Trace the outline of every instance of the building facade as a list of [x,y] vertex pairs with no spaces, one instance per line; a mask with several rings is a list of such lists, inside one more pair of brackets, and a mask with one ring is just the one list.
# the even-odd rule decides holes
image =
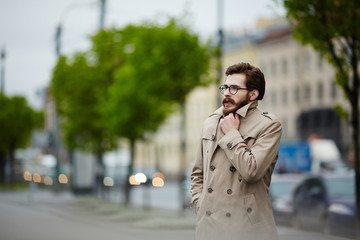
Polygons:
[[[266,93],[264,99],[259,105],[262,110],[275,113],[283,123],[283,134],[282,141],[286,142],[299,141],[305,141],[310,137],[314,135],[333,139],[344,153],[350,144],[349,123],[341,119],[334,111],[334,105],[340,105],[348,112],[350,108],[341,89],[335,82],[335,72],[331,65],[309,46],[303,46],[293,38],[293,30],[285,20],[279,20],[250,33],[227,35],[225,39],[224,52],[222,62],[224,72],[227,67],[237,62],[248,62],[258,67],[264,72],[266,81]],[[151,144],[147,145],[148,150],[144,151],[144,142],[137,145],[138,153],[135,159],[135,165],[140,164],[147,158],[147,164],[154,166],[155,165],[167,175],[175,177],[187,168],[191,167],[195,157],[200,138],[203,121],[218,108],[219,98],[218,83],[196,89],[187,97],[185,119],[186,119],[185,130],[181,128],[181,115],[179,111],[172,115],[152,138]],[[181,147],[182,137],[186,138],[186,148]],[[225,73],[222,80],[225,81]],[[181,153],[185,148],[185,154]]]

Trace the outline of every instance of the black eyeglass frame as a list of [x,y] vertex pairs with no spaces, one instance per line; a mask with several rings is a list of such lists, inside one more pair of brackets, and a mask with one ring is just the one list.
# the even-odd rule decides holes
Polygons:
[[[243,88],[236,85],[232,85],[228,86],[224,84],[220,86],[219,87],[220,93],[223,94],[224,94],[227,89],[229,89],[230,94],[235,95],[238,91],[239,90],[246,90],[250,91],[249,90],[248,88]],[[235,92],[231,91],[233,90],[236,89],[236,91]]]

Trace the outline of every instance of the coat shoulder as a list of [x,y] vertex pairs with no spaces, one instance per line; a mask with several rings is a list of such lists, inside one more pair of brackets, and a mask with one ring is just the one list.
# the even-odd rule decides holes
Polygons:
[[218,109],[213,113],[208,116],[205,121],[205,123],[213,122],[214,121],[218,121],[219,118],[221,118],[222,114],[220,114],[220,111],[222,111],[220,107],[219,109]]
[[265,117],[265,118],[270,120],[271,121],[280,121],[278,117],[274,114],[266,111],[264,111],[259,114],[264,117]]

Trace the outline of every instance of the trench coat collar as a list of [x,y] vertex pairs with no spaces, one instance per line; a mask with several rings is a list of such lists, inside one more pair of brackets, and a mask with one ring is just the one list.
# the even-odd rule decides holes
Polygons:
[[[248,111],[249,110],[257,107],[258,105],[258,100],[254,101],[253,101],[242,107],[237,110],[236,113],[240,115],[241,117],[245,117],[247,115]],[[215,111],[215,113],[220,115],[223,116],[223,107],[221,107]]]

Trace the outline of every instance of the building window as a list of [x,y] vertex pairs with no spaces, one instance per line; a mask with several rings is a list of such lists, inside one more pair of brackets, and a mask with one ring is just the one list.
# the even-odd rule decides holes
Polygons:
[[323,57],[322,59],[321,54],[319,54],[318,57],[318,68],[320,71],[323,67]]
[[311,88],[308,84],[305,88],[305,98],[307,102],[308,100],[308,103],[311,99]]
[[285,75],[287,74],[288,68],[287,70],[288,66],[287,67],[288,63],[287,65],[287,59],[285,58],[282,59],[282,65],[281,63],[282,67],[282,74]]
[[300,91],[299,87],[296,87],[294,90],[294,99],[295,103],[298,103],[300,100]]
[[294,66],[295,74],[301,73],[300,72],[300,60],[298,56],[295,56],[294,59]]
[[273,106],[276,106],[277,100],[277,95],[275,91],[273,91],[271,95],[272,101]]
[[337,96],[337,86],[336,81],[332,81],[331,86],[331,96],[334,100]]
[[260,70],[264,73],[262,74],[266,75],[266,66],[265,62],[261,62],[260,65]]
[[271,74],[274,78],[276,75],[276,61],[274,60],[272,60],[270,64],[271,70]]
[[320,81],[318,84],[318,92],[317,96],[318,94],[318,99],[321,100],[323,99],[324,92],[323,85]]
[[305,69],[307,70],[311,70],[311,56],[309,52],[308,52],[306,53],[305,54]]
[[283,117],[285,118],[282,118],[282,123],[283,137],[281,138],[286,139],[288,138],[288,122],[287,117]]
[[282,91],[282,102],[285,106],[287,104],[288,98],[287,89],[284,88]]

